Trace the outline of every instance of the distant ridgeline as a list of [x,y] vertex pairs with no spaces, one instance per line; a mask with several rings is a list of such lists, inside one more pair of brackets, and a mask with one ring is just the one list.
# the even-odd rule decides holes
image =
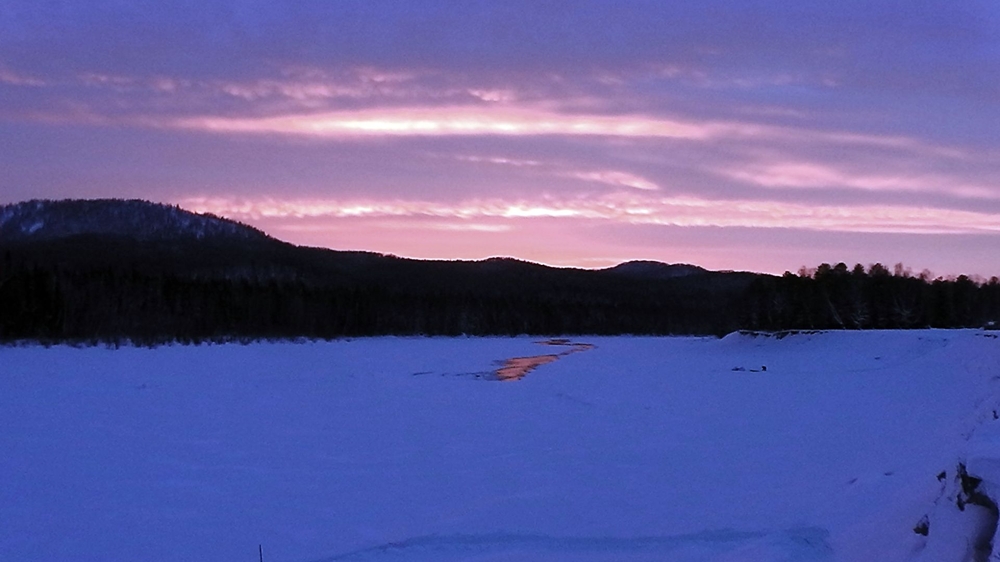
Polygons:
[[945,327],[976,327],[1000,321],[1000,282],[994,277],[988,283],[963,277],[947,280],[909,275],[903,268],[829,266],[780,277],[742,272],[714,272],[691,266],[634,261],[601,271],[556,268],[505,258],[476,261],[423,261],[376,254],[299,247],[276,240],[251,227],[225,219],[141,200],[29,201],[0,208],[0,342],[16,340],[155,343],[268,338],[328,338],[377,335],[660,334],[722,334],[735,330],[836,329]]

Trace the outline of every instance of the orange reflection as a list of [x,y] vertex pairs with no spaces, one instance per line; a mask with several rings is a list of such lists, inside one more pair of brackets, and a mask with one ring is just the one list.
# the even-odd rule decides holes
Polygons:
[[519,380],[525,376],[531,371],[540,366],[556,361],[560,356],[553,354],[527,357],[522,357],[507,359],[504,363],[502,367],[495,372],[497,379],[503,381]]
[[570,340],[561,338],[537,342],[542,345],[555,346],[565,346],[570,348],[558,354],[551,354],[523,357],[518,357],[505,360],[500,368],[495,371],[496,379],[502,381],[512,381],[519,380],[538,367],[555,361],[561,357],[574,353],[595,348],[593,344],[571,342]]

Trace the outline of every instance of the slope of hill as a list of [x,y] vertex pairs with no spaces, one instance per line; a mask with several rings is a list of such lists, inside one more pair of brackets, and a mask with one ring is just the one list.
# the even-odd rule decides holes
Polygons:
[[615,273],[626,277],[641,278],[669,279],[707,273],[709,271],[701,267],[688,264],[668,264],[660,262],[643,260],[636,260],[623,263],[605,270],[610,273]]
[[0,237],[6,244],[23,242],[60,239],[84,235],[120,236],[138,241],[158,241],[188,239],[222,239],[248,241],[267,239],[267,235],[255,228],[230,220],[206,214],[195,214],[176,207],[137,200],[102,199],[98,200],[34,200],[0,207]]

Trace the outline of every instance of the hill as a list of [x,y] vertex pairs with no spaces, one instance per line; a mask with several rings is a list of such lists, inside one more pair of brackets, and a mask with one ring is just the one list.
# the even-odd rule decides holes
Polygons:
[[0,342],[24,339],[151,342],[310,337],[327,338],[389,334],[458,335],[575,334],[722,334],[741,329],[895,328],[977,326],[1000,319],[1000,282],[977,283],[967,278],[934,281],[894,275],[878,264],[870,268],[822,265],[812,277],[709,271],[695,265],[637,261],[602,270],[558,268],[503,257],[477,261],[417,260],[366,252],[300,247],[273,238],[256,229],[224,218],[192,213],[176,207],[134,200],[28,201],[0,208]]
[[61,239],[84,235],[122,237],[138,241],[150,241],[223,239],[237,241],[267,240],[267,235],[255,228],[227,219],[208,214],[195,214],[176,207],[137,200],[100,199],[96,200],[65,200],[59,201],[35,200],[0,207],[0,238],[6,244]]
[[385,334],[649,333],[712,333],[725,323],[720,314],[759,275],[746,273],[718,273],[683,265],[683,274],[664,276],[669,264],[627,266],[600,271],[552,267],[506,258],[471,261],[416,260],[371,253],[300,247],[276,240],[253,228],[228,220],[143,201],[34,201],[0,207],[0,250],[5,255],[0,304],[7,311],[0,320],[0,338],[125,338],[156,341],[240,337],[328,337]]

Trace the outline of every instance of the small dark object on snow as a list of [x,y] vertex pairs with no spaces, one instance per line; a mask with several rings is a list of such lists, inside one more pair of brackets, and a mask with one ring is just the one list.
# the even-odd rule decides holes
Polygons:
[[968,474],[964,463],[959,463],[957,469],[957,474],[961,489],[961,493],[957,494],[956,503],[960,511],[964,511],[967,504],[975,505],[988,508],[995,515],[999,514],[996,504],[984,493],[977,489],[983,480]]
[[924,536],[928,536],[929,532],[929,519],[927,515],[924,515],[920,521],[916,525],[912,530],[917,534],[919,534]]
[[762,364],[761,371],[763,372],[767,371],[767,367],[763,365]]
[[940,481],[944,481],[946,477],[946,471],[941,471],[937,476],[937,480]]

